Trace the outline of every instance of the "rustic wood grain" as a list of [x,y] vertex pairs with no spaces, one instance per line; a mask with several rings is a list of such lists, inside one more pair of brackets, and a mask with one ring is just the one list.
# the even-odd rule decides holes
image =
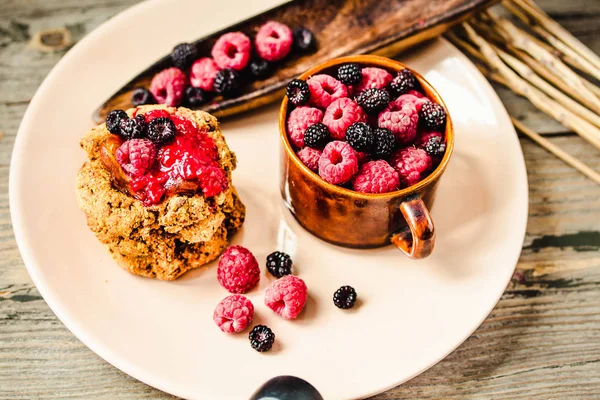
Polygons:
[[[449,357],[423,374],[401,386],[374,398],[378,399],[598,399],[600,390],[600,187],[523,137],[521,141],[527,165],[530,190],[529,219],[523,251],[512,283],[495,309],[481,327]],[[66,27],[75,41],[109,17],[134,4],[138,0],[2,0],[0,12],[0,131],[5,134],[0,139],[0,399],[170,399],[174,398],[133,379],[103,361],[74,337],[51,312],[32,283],[21,261],[11,228],[8,206],[8,164],[18,125],[31,97],[49,70],[65,52],[42,53],[27,46],[32,37],[41,30]],[[579,138],[553,122],[507,91],[499,88],[499,92],[509,111],[596,170],[600,170],[600,154]],[[542,7],[595,51],[600,52],[600,2],[583,0],[538,0]]]

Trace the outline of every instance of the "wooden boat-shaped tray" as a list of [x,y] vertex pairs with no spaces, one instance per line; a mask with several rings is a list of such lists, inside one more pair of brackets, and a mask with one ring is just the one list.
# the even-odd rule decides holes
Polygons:
[[[252,38],[260,25],[269,20],[275,20],[293,27],[305,26],[314,33],[317,41],[317,50],[310,54],[299,56],[294,55],[276,65],[272,75],[264,80],[256,81],[244,86],[239,96],[229,99],[217,96],[200,108],[218,117],[227,116],[250,110],[281,98],[287,82],[313,66],[330,59],[346,55],[371,53],[386,56],[391,56],[406,48],[440,35],[452,25],[465,19],[471,14],[492,4],[496,0],[298,0],[289,2],[202,38],[194,42],[202,56],[208,56],[215,41],[225,32],[242,31]],[[161,70],[172,66],[170,56],[166,55],[126,84],[97,109],[93,117],[96,122],[103,122],[107,113],[114,109],[126,109],[132,107],[131,92],[137,87],[149,87],[152,77]]]

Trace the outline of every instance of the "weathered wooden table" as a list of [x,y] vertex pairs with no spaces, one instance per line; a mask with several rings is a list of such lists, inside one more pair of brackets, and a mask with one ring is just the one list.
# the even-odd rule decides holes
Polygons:
[[[523,137],[521,141],[527,165],[530,193],[528,232],[514,278],[498,305],[480,328],[444,361],[407,383],[376,397],[377,399],[490,398],[531,399],[600,398],[600,187]],[[49,309],[30,280],[21,260],[13,234],[9,215],[8,192],[9,161],[18,125],[33,94],[48,72],[65,52],[45,52],[29,44],[38,31],[54,28],[67,28],[75,42],[105,20],[137,2],[132,0],[0,0],[0,399],[63,399],[67,398],[104,399],[173,398],[126,375],[102,360],[72,335]],[[600,171],[600,153],[582,140],[534,109],[528,102],[498,87],[500,94],[510,112],[595,169]],[[600,0],[538,0],[545,10],[596,52],[600,52]]]

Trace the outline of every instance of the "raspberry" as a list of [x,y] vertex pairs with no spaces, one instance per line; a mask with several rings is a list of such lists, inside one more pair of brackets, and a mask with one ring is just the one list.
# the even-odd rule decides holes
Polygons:
[[133,105],[137,107],[137,106],[155,103],[155,100],[151,92],[147,89],[142,87],[138,87],[133,91],[131,100]]
[[164,117],[169,118],[172,114],[166,110],[160,109],[156,109],[147,112],[143,115],[148,123],[155,119],[160,117]]
[[240,76],[238,72],[230,68],[226,68],[217,72],[214,81],[214,88],[215,92],[224,96],[225,97],[231,97],[235,96],[238,92],[240,87]]
[[354,288],[350,286],[342,286],[334,293],[333,297],[333,301],[336,307],[343,309],[348,309],[353,307],[355,303],[357,298],[357,294]]
[[383,89],[390,83],[392,79],[392,75],[388,72],[380,68],[372,67],[367,67],[362,69],[362,79],[358,84],[356,88],[356,93],[359,93],[364,90],[370,88],[376,88]]
[[293,262],[291,258],[288,254],[279,251],[275,251],[267,256],[266,263],[267,269],[274,277],[280,278],[286,275],[290,275],[292,270]]
[[253,328],[249,334],[249,338],[252,348],[259,352],[264,352],[270,350],[275,340],[275,335],[270,328],[264,325],[258,325]]
[[106,121],[106,127],[109,132],[113,134],[120,135],[121,133],[121,121],[129,119],[129,117],[125,111],[121,110],[112,110],[107,114]]
[[362,107],[365,112],[369,114],[376,114],[383,110],[388,104],[390,100],[390,97],[386,90],[382,89],[374,88],[370,88],[363,91],[357,96],[356,101],[358,105]]
[[366,193],[385,193],[397,190],[400,185],[399,173],[384,160],[366,162],[360,169],[358,173],[352,182],[354,191]]
[[303,280],[293,275],[287,275],[272,283],[265,291],[265,305],[285,319],[295,319],[304,308],[307,298],[307,286]]
[[203,167],[199,170],[197,175],[199,183],[205,197],[212,197],[219,194],[228,188],[228,181],[226,173],[216,162],[210,164]]
[[249,62],[251,51],[251,41],[246,35],[241,32],[230,32],[224,34],[217,40],[212,49],[211,54],[216,64],[222,69],[229,68],[237,70],[242,70]]
[[257,79],[263,79],[267,77],[271,74],[272,70],[271,64],[267,61],[262,59],[258,59],[251,62],[249,66],[251,74]]
[[343,140],[346,135],[346,131],[349,126],[356,122],[361,122],[366,120],[366,117],[363,111],[355,102],[348,98],[341,98],[332,102],[327,108],[323,117],[323,123],[328,127],[332,137],[339,140]]
[[296,50],[301,53],[308,53],[316,48],[316,40],[314,34],[308,29],[304,27],[298,27],[293,30],[293,38],[294,40],[293,45]]
[[363,122],[356,122],[349,126],[346,132],[346,139],[348,143],[352,146],[352,148],[359,152],[370,152],[374,141],[373,133],[371,129],[367,123]]
[[214,80],[219,69],[216,63],[212,58],[204,57],[194,62],[191,67],[190,72],[190,82],[191,86],[200,88],[211,93],[214,89]]
[[334,101],[341,98],[347,97],[348,94],[346,86],[336,79],[331,76],[323,74],[319,74],[312,77],[307,81],[311,96],[311,103],[316,106],[325,109]]
[[255,45],[258,55],[265,60],[272,62],[280,60],[287,56],[291,49],[293,41],[293,32],[287,25],[274,21],[268,21],[258,29],[255,39]]
[[416,138],[418,119],[418,114],[414,104],[408,101],[396,100],[389,103],[387,107],[378,115],[378,124],[380,128],[385,128],[392,131],[400,143],[406,145],[412,143]]
[[221,330],[226,333],[235,333],[243,331],[252,321],[254,313],[254,307],[251,301],[247,298],[245,296],[236,294],[237,295],[231,295],[223,299],[216,307],[213,314],[213,320]]
[[176,127],[174,123],[170,118],[164,117],[159,117],[150,121],[148,125],[148,138],[153,142],[160,145],[165,144],[170,142],[174,139],[176,132]]
[[303,147],[297,154],[301,161],[310,169],[314,172],[317,172],[319,167],[319,160],[323,151],[309,147]]
[[395,168],[399,175],[402,184],[407,187],[415,184],[425,177],[426,173],[430,168],[432,164],[431,157],[422,149],[412,147],[408,147],[400,150],[393,155],[391,165]]
[[287,129],[290,139],[294,145],[300,148],[304,147],[304,137],[306,129],[311,125],[321,122],[323,118],[323,112],[316,108],[303,106],[295,109],[289,115],[287,123]]
[[196,47],[192,44],[188,43],[182,43],[175,46],[171,54],[171,59],[175,67],[184,70],[188,69],[191,65],[198,57],[198,51]]
[[206,93],[203,89],[196,87],[191,86],[186,89],[185,94],[185,104],[191,107],[197,107],[206,102],[208,97]]
[[355,153],[358,161],[359,167],[363,164],[369,161],[369,154],[365,152],[360,152],[355,150]]
[[424,104],[431,101],[427,97],[418,92],[413,90],[406,94],[399,96],[395,101],[407,102],[411,102],[415,107],[418,113]]
[[144,138],[147,134],[147,124],[144,115],[138,115],[134,118],[121,119],[120,130],[121,137],[126,140],[133,139],[137,139]]
[[377,128],[373,130],[374,136],[374,143],[372,151],[373,158],[385,159],[389,158],[393,151],[395,146],[396,139],[393,133],[389,129],[381,128]]
[[160,72],[153,77],[150,86],[150,90],[157,102],[161,104],[165,104],[169,106],[176,106],[180,104],[183,98],[185,88],[187,84],[187,77],[179,68],[171,67]]
[[390,83],[390,90],[393,96],[396,97],[408,93],[413,90],[419,87],[418,81],[413,73],[408,69],[403,69],[397,73]]
[[117,149],[115,154],[118,163],[127,174],[128,176],[135,177],[143,176],[153,165],[156,159],[156,147],[150,140],[144,139],[132,139],[126,141]]
[[327,182],[334,184],[341,184],[349,181],[358,171],[358,159],[355,151],[349,144],[342,141],[333,141],[326,145],[319,160],[319,175]]
[[422,105],[422,107],[418,115],[423,123],[423,124],[427,129],[440,131],[444,128],[446,121],[446,111],[443,106],[429,101]]
[[220,284],[232,293],[244,293],[250,290],[259,282],[260,276],[260,270],[255,257],[248,249],[238,245],[234,245],[227,248],[220,258],[217,273],[217,278]]
[[286,88],[286,95],[291,103],[295,106],[300,106],[305,104],[309,101],[310,97],[310,92],[308,84],[304,80],[298,79],[294,79],[289,82]]
[[357,84],[361,81],[362,77],[362,69],[359,64],[355,63],[351,63],[340,66],[337,71],[337,77],[340,81],[346,85],[353,85]]
[[305,145],[313,148],[322,149],[329,141],[331,137],[328,128],[322,123],[317,123],[310,126],[306,129],[304,136],[304,143]]

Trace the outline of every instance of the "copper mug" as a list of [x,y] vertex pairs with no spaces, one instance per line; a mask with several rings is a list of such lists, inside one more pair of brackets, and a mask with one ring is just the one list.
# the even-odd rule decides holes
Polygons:
[[[286,127],[288,101],[285,97],[280,108],[279,125],[281,140],[281,194],[287,207],[299,223],[312,234],[330,243],[351,248],[376,248],[392,243],[408,256],[414,259],[425,258],[432,253],[435,242],[435,229],[429,210],[433,204],[438,183],[447,166],[453,150],[454,134],[451,118],[447,115],[445,137],[446,151],[439,165],[424,179],[413,186],[392,192],[380,194],[371,194],[361,193],[328,183],[303,164],[296,154],[288,138]],[[390,71],[398,71],[408,67],[397,61],[378,56],[364,55],[339,58],[328,61],[309,70],[298,78],[305,80],[314,75],[325,72],[332,73],[342,64],[354,62],[364,66],[380,67]],[[420,82],[426,96],[447,108],[437,91],[418,72],[412,71]]]

